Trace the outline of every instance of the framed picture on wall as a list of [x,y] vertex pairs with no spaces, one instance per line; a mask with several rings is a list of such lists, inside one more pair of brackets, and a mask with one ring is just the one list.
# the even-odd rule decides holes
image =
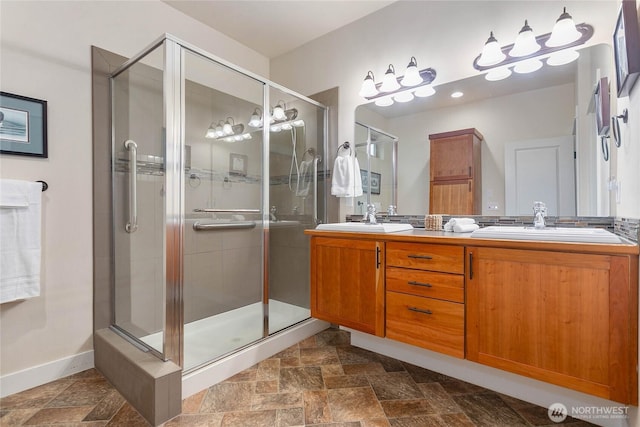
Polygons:
[[0,153],[47,158],[47,101],[26,97],[5,92],[0,92]]
[[238,154],[234,153],[230,153],[229,166],[229,174],[239,176],[246,176],[247,174],[248,156],[246,155]]
[[623,0],[621,5],[616,24],[613,37],[614,52],[616,69],[617,93],[618,97],[628,96],[635,82],[640,74],[640,33],[638,21],[637,9],[635,0]]
[[369,187],[371,190],[371,194],[379,195],[381,186],[381,174],[379,173],[371,172],[371,181],[369,184],[368,175],[368,171],[360,169],[363,193],[369,192]]
[[603,77],[599,81],[596,86],[594,93],[594,99],[596,123],[597,135],[600,136],[604,136],[608,135],[610,126],[609,127],[610,107],[610,91],[607,77]]

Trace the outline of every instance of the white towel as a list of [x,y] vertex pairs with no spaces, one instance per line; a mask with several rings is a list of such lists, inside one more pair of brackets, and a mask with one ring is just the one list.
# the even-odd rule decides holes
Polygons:
[[340,197],[358,197],[363,194],[359,163],[356,157],[338,155],[335,160],[332,175],[332,181],[331,194]]
[[0,179],[0,303],[33,297],[40,295],[41,232],[41,203],[42,183],[16,180]]
[[310,190],[311,182],[313,178],[313,167],[312,167],[314,160],[308,160],[300,162],[299,171],[299,175],[296,187],[296,196],[304,197],[308,196]]
[[[475,219],[471,218],[451,218],[444,226],[444,231],[465,232],[469,231],[473,231],[479,227],[475,223]],[[471,225],[476,225],[476,228],[472,227],[465,227]],[[463,229],[465,231],[459,231]]]

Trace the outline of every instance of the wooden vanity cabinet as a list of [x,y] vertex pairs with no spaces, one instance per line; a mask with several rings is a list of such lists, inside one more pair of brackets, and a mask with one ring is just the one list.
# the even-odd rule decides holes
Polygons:
[[483,136],[474,128],[429,135],[430,145],[430,194],[429,213],[434,214],[467,215],[478,215],[482,214],[481,201],[481,143]]
[[464,248],[460,246],[396,242],[386,242],[386,337],[392,339],[460,358],[464,358],[464,309]]
[[637,256],[609,255],[479,247],[468,247],[467,300],[467,358],[473,361],[540,380],[627,404],[637,404],[637,289],[632,278],[638,276]]
[[311,316],[363,332],[384,337],[384,243],[366,239],[321,237],[313,236],[311,240]]

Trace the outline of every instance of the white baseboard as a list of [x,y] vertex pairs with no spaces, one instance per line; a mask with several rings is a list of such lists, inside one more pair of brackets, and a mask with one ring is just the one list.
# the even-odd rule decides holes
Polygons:
[[94,351],[90,350],[85,352],[12,373],[0,377],[0,397],[3,397],[45,384],[65,377],[94,367]]
[[[570,415],[601,426],[612,427],[626,427],[637,418],[637,408],[579,392],[472,362],[452,357],[388,339],[362,333],[344,328],[351,332],[351,344],[356,346],[403,361],[507,395],[531,403],[547,408],[552,404],[557,402],[565,405],[568,409]],[[580,415],[581,411],[572,414],[573,407],[578,411],[590,408],[627,407],[628,418],[623,419],[615,417]]]

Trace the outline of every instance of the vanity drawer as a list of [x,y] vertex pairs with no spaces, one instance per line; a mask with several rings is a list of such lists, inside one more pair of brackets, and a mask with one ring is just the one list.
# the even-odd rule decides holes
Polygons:
[[450,302],[429,298],[420,297],[394,292],[387,292],[386,305],[386,337],[424,348],[460,358],[464,358],[464,304]]
[[386,246],[386,260],[387,266],[401,267],[408,268],[432,271],[438,271],[459,274],[464,274],[464,248],[460,246],[440,245],[413,243],[388,242]]
[[416,270],[409,270],[400,268],[388,267],[386,270],[386,290],[410,294],[417,296],[436,298],[455,302],[464,303],[464,276],[451,274]]

